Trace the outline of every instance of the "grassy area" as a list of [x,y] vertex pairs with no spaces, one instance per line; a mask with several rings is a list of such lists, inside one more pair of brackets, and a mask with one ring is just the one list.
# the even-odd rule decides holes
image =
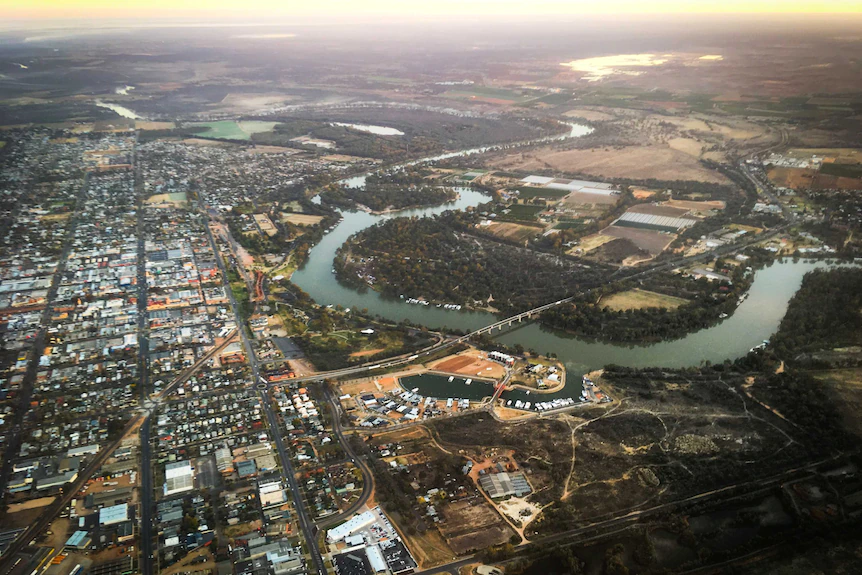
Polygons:
[[636,289],[617,293],[605,298],[601,301],[601,305],[616,311],[651,308],[675,309],[687,303],[688,300],[681,298],[644,290]]
[[244,282],[240,281],[241,282],[230,282],[230,288],[238,307],[238,312],[242,321],[246,321],[251,314],[251,309],[250,296]]
[[850,164],[828,163],[823,163],[821,167],[820,172],[825,174],[832,175],[839,177],[856,178],[862,178],[862,164]]

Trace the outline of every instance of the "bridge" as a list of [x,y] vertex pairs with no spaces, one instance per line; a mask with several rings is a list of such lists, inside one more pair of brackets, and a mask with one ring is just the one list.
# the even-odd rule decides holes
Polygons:
[[[315,381],[330,378],[336,378],[355,375],[366,372],[394,367],[410,363],[423,356],[427,356],[464,342],[475,336],[491,332],[495,329],[501,330],[526,320],[531,320],[546,310],[570,302],[573,298],[569,297],[528,310],[488,325],[462,336],[444,341],[411,353],[389,358],[385,360],[324,372],[320,372],[275,383],[260,381],[259,386],[282,385],[288,381],[295,382]],[[268,360],[264,363],[271,364],[284,363],[285,359]],[[502,390],[495,390],[495,401],[499,396]]]
[[516,322],[521,323],[524,319],[531,320],[536,316],[547,310],[562,304],[570,302],[573,298],[569,297],[525,311],[483,327],[464,336],[458,339],[459,343],[481,334],[491,333],[495,329],[503,330],[505,328],[510,327]]

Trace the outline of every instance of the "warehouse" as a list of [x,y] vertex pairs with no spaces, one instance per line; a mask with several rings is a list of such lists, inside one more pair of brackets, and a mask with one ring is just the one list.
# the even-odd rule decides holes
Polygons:
[[529,494],[531,489],[525,477],[522,472],[512,473],[503,472],[499,473],[486,475],[479,479],[479,483],[483,490],[485,490],[492,499],[507,497],[514,495],[518,497]]
[[181,462],[170,463],[165,466],[165,474],[164,495],[168,496],[192,490],[194,482],[193,479],[193,470],[189,461],[179,461]]
[[328,531],[327,536],[328,542],[333,543],[340,541],[355,532],[371,524],[375,521],[375,515],[367,511],[352,518],[348,521],[341,525]]

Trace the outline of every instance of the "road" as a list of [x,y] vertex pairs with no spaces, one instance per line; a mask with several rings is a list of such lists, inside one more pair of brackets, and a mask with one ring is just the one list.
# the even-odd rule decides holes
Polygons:
[[[148,375],[149,357],[148,322],[147,316],[148,288],[146,276],[146,251],[143,202],[144,192],[140,165],[137,158],[137,131],[132,159],[136,197],[137,239],[137,302],[139,350],[137,367],[139,375],[140,405],[145,405],[149,391],[149,379]],[[141,553],[140,565],[142,573],[153,573],[153,547],[152,543],[153,509],[153,497],[150,432],[151,417],[147,416],[141,425],[140,436],[141,465],[140,469],[141,485],[140,543]]]
[[6,485],[12,469],[12,457],[20,452],[21,438],[26,415],[29,411],[33,388],[37,375],[39,358],[44,350],[47,336],[47,329],[51,322],[51,318],[61,279],[66,267],[67,260],[71,249],[71,241],[74,236],[80,216],[80,212],[86,200],[89,181],[89,172],[84,177],[76,199],[75,212],[65,236],[57,267],[52,277],[52,281],[45,298],[47,304],[42,312],[40,320],[40,327],[35,337],[28,355],[28,364],[21,385],[18,405],[15,410],[11,428],[12,432],[7,439],[5,450],[6,458],[0,470],[0,499],[6,499]]
[[141,556],[141,573],[146,574],[154,573],[153,565],[152,524],[152,513],[154,505],[154,488],[152,478],[151,443],[150,434],[151,420],[149,415],[142,421],[140,433],[141,467],[140,497],[141,502],[140,534]]
[[366,461],[356,454],[344,433],[341,423],[340,403],[327,387],[325,391],[326,398],[330,405],[332,414],[332,423],[333,431],[338,438],[344,451],[353,463],[359,468],[363,478],[363,487],[362,492],[358,500],[348,508],[335,515],[330,516],[318,521],[317,525],[321,528],[329,527],[348,519],[367,503],[374,489],[374,480],[373,475]]
[[[296,482],[294,469],[290,457],[285,448],[277,417],[273,410],[269,395],[267,390],[260,390],[259,394],[261,403],[266,416],[270,431],[281,461],[281,474],[284,481],[289,487],[293,497],[297,520],[307,544],[308,551],[318,575],[326,575],[327,572],[317,544],[313,524],[309,519],[301,492]],[[241,339],[251,368],[254,385],[264,381],[260,373],[260,365],[250,341],[245,323],[239,315],[239,309],[232,292],[228,287],[226,291],[235,317]],[[224,262],[209,225],[206,225],[207,235],[224,279],[228,277]]]

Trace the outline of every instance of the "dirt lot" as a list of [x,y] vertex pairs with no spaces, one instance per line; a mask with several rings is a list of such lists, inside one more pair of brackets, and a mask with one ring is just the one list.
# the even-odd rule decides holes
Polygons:
[[32,499],[21,503],[9,504],[7,511],[8,513],[13,514],[18,512],[41,508],[50,505],[55,499],[55,497],[41,497],[43,498]]
[[768,176],[771,181],[778,186],[796,189],[801,188],[807,188],[811,186],[816,171],[811,169],[795,168],[778,167],[768,170]]
[[673,240],[676,239],[676,235],[651,230],[618,226],[610,226],[602,230],[601,234],[617,238],[625,238],[630,240],[639,248],[647,251],[654,256],[662,253]]
[[724,184],[730,183],[723,175],[705,168],[696,159],[685,153],[671,149],[668,145],[655,145],[646,146],[632,146],[621,149],[609,148],[601,148],[580,150],[558,151],[552,148],[541,148],[532,152],[506,155],[492,162],[493,167],[508,170],[533,170],[550,169],[566,173],[577,173],[608,177],[651,178],[662,180],[691,180]]
[[679,217],[688,213],[690,209],[688,209],[666,205],[658,205],[649,203],[647,204],[640,204],[633,206],[626,211],[628,212],[673,217]]
[[613,241],[615,238],[611,236],[599,233],[597,234],[590,235],[581,239],[579,244],[569,252],[571,253],[587,253],[606,243]]
[[508,542],[514,533],[491,506],[482,498],[477,498],[472,501],[460,501],[444,506],[443,511],[445,522],[440,525],[440,529],[453,551],[460,555],[472,550],[481,550],[491,546]]
[[[192,574],[197,573],[208,574],[215,570],[215,560],[212,553],[208,547],[191,552],[176,563],[162,570],[161,575],[167,575]],[[207,561],[192,565],[191,562],[200,557],[204,557]]]
[[281,219],[284,222],[288,222],[296,225],[307,226],[312,226],[318,224],[323,218],[323,216],[304,214],[288,213],[282,214]]
[[608,196],[600,194],[596,194],[583,192],[572,192],[564,198],[563,202],[568,207],[583,206],[587,208],[600,209],[605,209],[606,206],[615,205],[619,200],[619,196],[615,195]]
[[531,226],[527,226],[508,222],[495,222],[490,225],[483,228],[497,237],[514,240],[519,242],[524,241],[537,235],[543,231],[543,228]]
[[725,209],[726,205],[725,201],[703,201],[675,200],[672,199],[665,202],[665,205],[678,208],[681,208],[693,213],[700,213],[708,211]]
[[639,289],[634,289],[628,291],[617,293],[601,300],[600,307],[607,307],[615,311],[635,309],[655,308],[674,309],[689,302],[688,300],[667,295]]
[[340,385],[340,391],[341,395],[348,394],[352,396],[357,396],[366,393],[374,393],[378,394],[388,391],[397,391],[401,389],[395,378],[389,377],[370,380],[359,380],[346,382]]
[[476,350],[468,350],[457,355],[445,358],[429,364],[429,368],[434,370],[463,375],[468,376],[479,376],[497,379],[501,378],[505,376],[505,368],[501,364],[485,359],[485,354]]

